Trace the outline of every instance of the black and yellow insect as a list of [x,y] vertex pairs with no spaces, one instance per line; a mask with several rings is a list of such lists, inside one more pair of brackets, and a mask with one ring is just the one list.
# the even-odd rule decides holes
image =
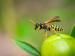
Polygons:
[[52,24],[55,22],[61,22],[60,18],[59,20],[60,17],[58,16],[54,16],[53,18],[46,21],[42,23],[35,23],[32,19],[31,21],[35,26],[35,30],[38,30],[36,29],[41,30],[42,30],[42,29],[46,31],[44,32],[51,31],[57,31],[55,32],[59,31],[63,31],[63,28],[61,27],[57,27],[59,26]]

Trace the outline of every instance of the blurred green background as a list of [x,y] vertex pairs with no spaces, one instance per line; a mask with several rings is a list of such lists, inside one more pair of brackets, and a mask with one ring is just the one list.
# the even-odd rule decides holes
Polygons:
[[[68,34],[70,34],[72,28],[75,24],[75,0],[0,0],[0,26],[1,30],[9,32],[13,32],[15,36],[16,41],[17,40],[20,40],[25,41],[36,47],[38,49],[40,49],[40,47],[45,37],[44,35],[44,31],[40,31],[38,32],[34,30],[34,25],[30,22],[28,21],[31,19],[36,22],[43,22],[54,16],[60,16],[60,18],[62,21],[62,22],[58,24],[63,25],[64,31],[63,33]],[[51,35],[51,32],[49,32],[47,33]],[[15,30],[13,29],[16,28]]]
[[[21,18],[20,19],[17,25],[17,35],[18,35],[17,39],[23,40],[28,42],[37,47],[38,48],[39,48],[44,38],[44,31],[42,31],[38,32],[34,30],[34,25],[30,22],[28,21],[31,19],[36,22],[43,22],[54,16],[60,16],[60,19],[63,21],[60,23],[59,24],[63,25],[64,31],[64,33],[69,34],[70,34],[72,28],[75,23],[75,1],[73,0],[34,0],[36,1],[32,0],[25,0],[21,1],[23,0],[17,2],[16,0],[17,4],[16,2],[16,8],[17,12]],[[50,31],[49,33],[51,34]]]

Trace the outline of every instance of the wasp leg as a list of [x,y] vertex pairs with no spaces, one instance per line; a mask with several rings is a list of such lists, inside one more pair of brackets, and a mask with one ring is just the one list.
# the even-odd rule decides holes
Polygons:
[[54,35],[55,34],[58,32],[54,29],[51,29],[51,31]]
[[45,39],[47,39],[48,35],[46,28],[45,31]]
[[36,30],[39,32],[42,28],[43,27],[40,27]]

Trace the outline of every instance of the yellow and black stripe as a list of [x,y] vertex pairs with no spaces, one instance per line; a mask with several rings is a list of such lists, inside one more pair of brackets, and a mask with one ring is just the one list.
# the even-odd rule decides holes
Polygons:
[[53,29],[56,31],[63,31],[63,28],[56,25],[52,25],[50,26],[52,30]]

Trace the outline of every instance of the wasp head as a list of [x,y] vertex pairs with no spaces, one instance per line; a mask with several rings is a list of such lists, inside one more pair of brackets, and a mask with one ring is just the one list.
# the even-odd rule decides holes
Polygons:
[[39,28],[37,27],[40,27],[40,25],[41,24],[37,23],[35,25],[35,30]]

